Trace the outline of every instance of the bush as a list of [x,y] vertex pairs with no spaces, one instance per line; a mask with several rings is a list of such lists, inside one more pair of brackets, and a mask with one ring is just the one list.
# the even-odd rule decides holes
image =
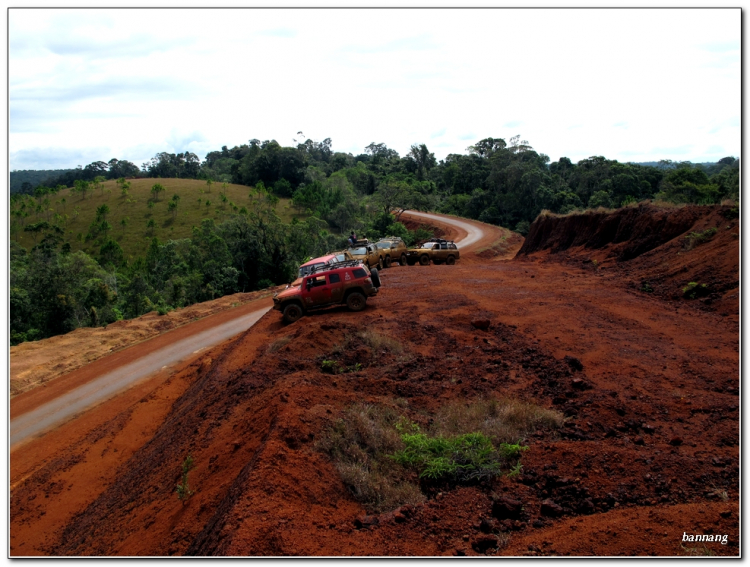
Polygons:
[[717,232],[717,228],[713,227],[706,230],[702,232],[692,232],[685,237],[685,248],[689,250],[699,245],[707,242],[712,239]]
[[194,493],[190,488],[188,484],[188,472],[194,468],[194,461],[191,455],[188,455],[182,465],[182,469],[181,482],[176,485],[176,491],[179,501],[180,499],[183,503]]
[[515,231],[516,232],[524,236],[528,234],[530,228],[530,224],[529,221],[520,221],[516,224]]
[[348,408],[317,443],[317,448],[330,456],[343,481],[354,497],[370,512],[380,513],[403,505],[423,501],[425,497],[420,488],[420,482],[446,482],[453,485],[487,479],[503,474],[517,474],[520,470],[520,456],[524,449],[518,441],[534,430],[559,427],[564,421],[561,413],[516,400],[478,400],[471,403],[452,403],[437,412],[426,431],[402,415],[403,410],[381,405],[355,404]]
[[479,479],[490,479],[500,475],[503,467],[510,460],[520,457],[520,452],[529,448],[515,444],[501,444],[495,448],[490,438],[481,433],[473,432],[450,438],[441,436],[429,437],[423,433],[413,424],[408,424],[413,432],[403,432],[401,438],[406,448],[391,456],[398,463],[417,469],[420,478],[435,480],[448,480],[459,483],[464,483]]
[[684,297],[688,299],[694,299],[698,297],[706,296],[710,292],[709,288],[707,284],[699,284],[696,282],[689,282],[682,290]]

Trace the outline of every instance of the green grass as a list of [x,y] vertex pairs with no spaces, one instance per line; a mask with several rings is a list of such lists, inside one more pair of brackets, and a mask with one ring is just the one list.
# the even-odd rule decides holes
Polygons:
[[[218,224],[235,214],[228,202],[234,203],[238,208],[246,207],[249,211],[258,198],[252,187],[242,185],[228,184],[226,191],[227,203],[222,202],[221,195],[223,191],[220,183],[214,183],[209,194],[206,181],[186,179],[159,179],[145,178],[128,180],[131,185],[127,196],[123,196],[119,185],[113,180],[104,182],[102,190],[89,191],[85,198],[68,188],[48,197],[52,212],[39,214],[33,213],[24,220],[26,225],[46,220],[52,223],[55,213],[68,216],[67,222],[63,222],[65,240],[69,242],[73,251],[82,250],[93,256],[98,256],[102,233],[96,240],[84,241],[91,223],[96,217],[96,209],[106,204],[110,210],[106,218],[112,227],[108,234],[122,247],[126,258],[130,259],[144,255],[153,236],[162,241],[192,237],[192,226],[199,226],[203,218],[211,218]],[[287,224],[294,216],[302,220],[306,217],[291,205],[290,199],[280,199],[276,207],[276,214]],[[21,229],[12,234],[12,238],[27,249],[34,247],[34,237]],[[180,197],[175,216],[168,210],[168,205],[174,194]],[[158,183],[166,188],[156,201],[151,192],[152,186]],[[148,230],[147,223],[153,219],[155,227]],[[11,203],[11,211],[19,207],[21,203]],[[127,225],[123,227],[120,222],[127,217]],[[16,218],[11,214],[12,223],[17,223]],[[153,202],[153,208],[148,207],[148,202]],[[206,200],[211,202],[210,207],[205,205]],[[38,199],[33,199],[34,206],[38,203]]]

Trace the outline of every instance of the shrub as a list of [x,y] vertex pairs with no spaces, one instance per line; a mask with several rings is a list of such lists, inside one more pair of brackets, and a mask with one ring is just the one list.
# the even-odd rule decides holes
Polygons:
[[321,372],[333,374],[336,373],[337,366],[335,361],[331,360],[323,360],[321,363]]
[[685,248],[689,250],[712,239],[717,232],[717,228],[713,227],[706,230],[702,232],[692,232],[685,237]]
[[[479,432],[468,433],[452,438],[438,436],[430,437],[416,429],[416,432],[405,432],[400,436],[406,448],[391,456],[396,462],[417,469],[420,478],[435,480],[449,480],[459,483],[463,483],[479,479],[489,479],[500,475],[503,467],[510,460],[520,456],[521,451],[528,449],[517,444],[501,444],[496,448],[489,437]],[[416,425],[410,424],[413,430]]]
[[695,282],[689,282],[682,290],[684,297],[688,299],[693,299],[704,296],[708,294],[710,290],[708,284],[699,284]]
[[180,499],[184,503],[194,492],[189,488],[188,481],[188,472],[194,468],[194,461],[191,455],[188,455],[182,465],[182,469],[181,482],[176,485],[176,490],[179,501]]

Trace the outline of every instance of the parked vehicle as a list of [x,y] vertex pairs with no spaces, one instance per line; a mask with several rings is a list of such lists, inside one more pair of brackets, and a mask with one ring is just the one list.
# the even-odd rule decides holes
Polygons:
[[376,243],[377,248],[382,260],[383,265],[387,268],[391,266],[392,262],[397,261],[401,266],[406,265],[407,255],[406,257],[407,247],[401,237],[394,237],[385,237]]
[[406,252],[407,259],[406,260],[409,265],[413,265],[418,262],[421,265],[429,265],[431,260],[435,265],[444,263],[452,266],[459,258],[460,253],[458,248],[454,242],[443,239],[433,238],[414,248],[410,249]]
[[274,309],[282,312],[284,321],[292,323],[298,320],[309,311],[337,304],[346,304],[350,310],[357,312],[365,309],[367,298],[376,295],[380,286],[380,279],[376,269],[371,270],[359,260],[349,260],[315,267],[304,277],[299,285],[291,285],[285,290],[273,296]]
[[330,253],[326,255],[313,259],[301,265],[298,271],[298,276],[291,285],[299,285],[303,277],[310,274],[314,268],[338,262],[341,262],[354,259],[347,249],[342,251]]
[[366,238],[361,240],[358,240],[355,246],[349,247],[348,251],[352,256],[353,258],[361,261],[369,267],[367,268],[376,267],[382,270],[383,266],[383,261],[376,245],[368,243],[370,242]]

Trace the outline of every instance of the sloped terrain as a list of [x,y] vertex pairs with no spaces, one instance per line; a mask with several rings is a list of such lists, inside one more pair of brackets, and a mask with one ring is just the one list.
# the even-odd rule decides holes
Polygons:
[[564,216],[542,215],[532,224],[529,234],[518,253],[519,258],[532,256],[536,259],[547,257],[554,262],[563,261],[595,270],[616,270],[616,277],[627,281],[630,288],[674,300],[684,297],[684,288],[692,282],[707,287],[697,303],[706,310],[722,312],[731,317],[739,313],[739,270],[738,266],[740,231],[737,206],[688,206],[661,208],[646,203],[610,212],[602,210]]
[[[555,254],[528,249],[514,261],[501,254],[489,260],[476,255],[477,250],[495,248],[505,233],[498,230],[453,266],[397,267],[382,271],[382,292],[359,314],[333,307],[284,326],[278,312],[269,312],[254,327],[169,374],[160,375],[11,453],[11,555],[256,555],[260,556],[515,555],[739,555],[739,354],[737,312],[723,314],[699,302],[633,289],[631,280],[674,260],[683,232],[630,260],[609,259],[607,244],[600,249],[601,263],[583,262],[586,247]],[[353,497],[318,442],[347,407],[356,402],[386,406],[423,425],[447,402],[481,398],[518,398],[561,411],[568,419],[559,431],[538,430],[527,437],[521,474],[464,487],[425,487],[426,502],[372,517]],[[182,504],[175,491],[187,455],[196,463],[188,478],[194,494]],[[713,263],[716,281],[736,279],[738,256]],[[682,543],[684,534],[727,534],[727,543]],[[712,222],[710,208],[684,230]],[[322,361],[330,359],[341,372],[325,372]],[[724,236],[686,251],[703,251]],[[651,265],[629,267],[649,256]]]

